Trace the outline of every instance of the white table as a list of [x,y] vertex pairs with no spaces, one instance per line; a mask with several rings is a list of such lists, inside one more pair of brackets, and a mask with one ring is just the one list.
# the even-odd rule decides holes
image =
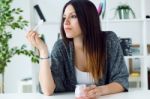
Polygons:
[[[41,94],[33,93],[18,94],[20,93],[16,94],[18,93],[14,94],[0,94],[0,99],[75,99],[74,94],[75,93],[68,93],[56,94],[52,96],[45,96]],[[102,96],[98,99],[150,99],[150,91],[142,91],[138,90],[140,91],[134,91],[122,93],[113,94],[111,95]]]

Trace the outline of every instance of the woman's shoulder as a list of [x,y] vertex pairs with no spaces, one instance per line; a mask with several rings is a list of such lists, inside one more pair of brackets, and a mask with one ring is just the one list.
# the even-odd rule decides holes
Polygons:
[[62,46],[64,42],[63,41],[62,39],[58,39],[55,43],[55,45],[60,46]]
[[59,48],[65,47],[63,46],[65,45],[63,40],[61,39],[59,39],[55,42],[54,47]]
[[115,32],[111,31],[102,31],[105,33],[107,42],[118,41],[118,38]]
[[117,33],[115,33],[112,31],[105,31],[106,43],[107,48],[113,50],[117,48],[120,43],[120,41],[116,34]]
[[72,42],[70,41],[66,43],[65,42],[63,39],[60,39],[56,41],[54,45],[54,48],[57,49],[66,50],[72,46]]

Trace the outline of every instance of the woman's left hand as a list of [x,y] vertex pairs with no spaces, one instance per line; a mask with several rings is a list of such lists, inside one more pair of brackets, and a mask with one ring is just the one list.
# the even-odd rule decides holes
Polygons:
[[98,99],[98,96],[99,98],[102,94],[102,87],[100,86],[92,85],[87,87],[86,87],[83,92],[84,92],[84,96],[83,96],[78,99]]

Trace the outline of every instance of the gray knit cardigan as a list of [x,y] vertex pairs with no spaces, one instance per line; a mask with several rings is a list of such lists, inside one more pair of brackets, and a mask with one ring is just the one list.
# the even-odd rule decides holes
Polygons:
[[[59,39],[54,45],[53,49],[51,53],[51,62],[52,60],[51,70],[54,81],[56,85],[55,92],[70,92],[75,90],[75,86],[77,83],[74,64],[74,51],[73,42],[70,41],[67,45],[65,44],[64,44],[63,40]],[[106,36],[106,49],[107,53],[106,66],[106,72],[103,77],[103,79],[100,79],[98,83],[95,84],[98,86],[105,85],[114,82],[116,82],[120,84],[124,87],[125,91],[128,91],[128,71],[125,63],[123,54],[118,37],[117,38],[116,34],[110,31],[106,31],[108,32],[105,32]]]

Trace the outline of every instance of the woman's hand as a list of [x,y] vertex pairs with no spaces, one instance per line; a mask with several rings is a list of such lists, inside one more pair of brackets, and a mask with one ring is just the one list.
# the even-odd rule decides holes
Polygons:
[[84,93],[85,94],[77,99],[98,99],[98,96],[99,98],[102,94],[102,87],[100,86],[93,85],[86,87],[83,91]]
[[40,38],[38,33],[36,32],[31,30],[31,31],[28,32],[26,38],[27,36],[28,41],[32,44],[32,46],[36,47],[39,51],[41,56],[41,54],[45,54],[47,55],[42,55],[43,57],[47,57],[48,55],[48,50],[47,45],[43,42],[45,41],[40,40],[42,39]]

